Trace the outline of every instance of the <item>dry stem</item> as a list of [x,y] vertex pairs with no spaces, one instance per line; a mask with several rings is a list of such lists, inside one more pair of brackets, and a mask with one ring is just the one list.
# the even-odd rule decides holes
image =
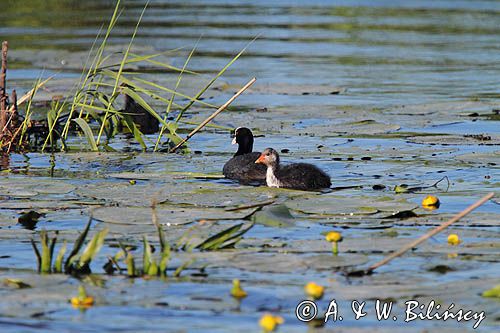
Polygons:
[[485,203],[489,200],[494,197],[495,193],[492,192],[487,195],[461,212],[456,215],[446,222],[435,228],[430,231],[419,238],[408,244],[399,250],[389,255],[380,261],[374,264],[367,269],[363,274],[369,274],[378,268],[386,264],[395,258],[400,256],[418,245],[433,236],[442,231],[449,226],[463,217],[467,215],[474,210]]
[[186,142],[200,130],[220,113],[224,110],[240,95],[253,84],[256,80],[256,78],[253,78],[243,87],[223,105],[220,107],[211,115],[206,119],[192,131],[188,134],[186,138],[184,139],[169,151],[170,153],[174,152],[181,146]]

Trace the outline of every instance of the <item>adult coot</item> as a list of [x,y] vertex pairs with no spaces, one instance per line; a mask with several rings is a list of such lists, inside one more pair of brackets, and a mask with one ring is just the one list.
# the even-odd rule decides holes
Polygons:
[[266,168],[264,165],[254,164],[255,160],[261,155],[257,152],[252,152],[254,139],[253,135],[250,129],[244,127],[240,127],[235,130],[235,135],[232,142],[234,144],[238,144],[238,150],[230,160],[223,166],[223,173],[226,178],[238,180],[244,183],[256,182],[264,183],[266,176]]

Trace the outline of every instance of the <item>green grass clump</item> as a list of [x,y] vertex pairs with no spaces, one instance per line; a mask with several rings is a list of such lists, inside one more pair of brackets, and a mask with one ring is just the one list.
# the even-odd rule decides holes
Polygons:
[[[118,0],[105,32],[99,32],[90,51],[79,81],[71,94],[72,98],[53,104],[47,115],[48,133],[41,148],[42,152],[49,148],[57,149],[56,141],[60,142],[60,148],[66,151],[72,149],[65,144],[69,136],[77,130],[84,134],[90,151],[110,151],[114,149],[109,146],[110,140],[121,131],[126,130],[132,134],[136,142],[140,144],[143,150],[149,148],[140,127],[135,123],[131,114],[120,108],[118,96],[126,95],[158,122],[161,126],[154,141],[153,151],[160,151],[162,145],[174,146],[182,140],[177,131],[186,113],[195,103],[204,107],[217,109],[217,106],[200,100],[202,96],[214,83],[244,52],[248,45],[236,55],[205,85],[193,97],[177,91],[184,75],[200,75],[186,67],[196,51],[196,44],[189,54],[182,69],[156,59],[167,52],[145,55],[138,55],[131,52],[132,47],[142,19],[148,5],[146,4],[137,22],[126,49],[122,53],[122,59],[117,63],[109,64],[109,58],[117,52],[108,52],[107,47],[113,31],[123,10]],[[170,88],[142,78],[139,73],[127,71],[127,64],[150,64],[178,74],[175,86]],[[147,101],[153,99],[164,112],[160,112]],[[168,116],[174,111],[178,112],[176,118],[168,122]],[[187,101],[185,105],[178,104],[175,98]]]
[[91,274],[90,263],[96,256],[102,247],[106,235],[109,229],[104,229],[97,232],[87,244],[83,251],[81,252],[89,231],[92,219],[91,217],[82,233],[77,239],[65,262],[64,257],[67,247],[66,240],[62,245],[55,259],[54,265],[52,265],[54,251],[57,241],[57,237],[49,239],[47,231],[43,230],[40,233],[40,239],[41,249],[40,251],[32,238],[31,242],[32,246],[36,255],[38,264],[38,271],[43,274],[56,273],[62,273],[74,275]]

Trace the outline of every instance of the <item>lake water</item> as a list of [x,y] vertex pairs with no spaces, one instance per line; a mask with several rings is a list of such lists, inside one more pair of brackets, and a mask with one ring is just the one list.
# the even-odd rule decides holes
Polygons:
[[[256,138],[255,151],[269,147],[290,150],[281,156],[286,163],[299,160],[316,164],[330,174],[335,186],[364,186],[320,195],[247,187],[224,180],[201,180],[187,173],[217,174],[234,151],[228,131],[209,128],[190,139],[191,155],[175,155],[139,151],[139,146],[122,135],[111,142],[117,153],[13,154],[1,164],[5,167],[0,178],[0,279],[19,278],[33,286],[23,290],[0,284],[0,332],[70,331],[91,332],[215,332],[258,331],[258,318],[267,311],[285,317],[281,332],[329,332],[341,327],[344,332],[393,331],[472,331],[472,322],[418,321],[403,323],[404,301],[414,298],[427,303],[433,299],[487,314],[479,330],[493,331],[500,326],[498,300],[481,297],[481,293],[499,283],[500,209],[498,204],[500,151],[499,103],[500,99],[500,1],[160,1],[150,1],[133,45],[147,54],[182,48],[166,55],[173,66],[182,67],[189,51],[198,43],[189,68],[203,74],[200,81],[214,75],[256,36],[242,57],[220,78],[217,88],[203,95],[209,103],[220,105],[252,77],[258,78],[256,84],[213,122],[228,127],[247,126],[263,137]],[[10,41],[8,87],[24,93],[38,77],[56,75],[55,84],[40,92],[43,97],[66,91],[81,72],[81,57],[89,50],[101,25],[106,26],[114,7],[114,1],[3,1],[0,12],[0,39]],[[294,220],[286,227],[259,220],[234,250],[175,252],[171,270],[192,258],[197,260],[178,278],[145,280],[103,275],[102,264],[116,252],[116,239],[141,247],[142,234],[156,245],[156,236],[149,223],[150,199],[158,193],[163,201],[161,218],[173,243],[193,225],[206,237],[237,222],[248,222],[244,215],[228,216],[225,208],[273,199],[290,207]],[[110,227],[110,236],[92,268],[104,282],[84,282],[98,304],[86,311],[73,310],[67,300],[77,292],[78,280],[64,275],[39,276],[29,238],[37,240],[40,229],[60,231],[60,239],[74,240],[85,224],[91,209],[100,206],[95,229]],[[350,280],[338,271],[373,263],[450,217],[489,192],[497,193],[496,202],[490,201],[461,222],[368,277]],[[328,323],[322,329],[297,321],[294,308],[304,297],[303,286],[311,280],[327,287],[319,308],[324,309],[334,297],[345,315],[344,322]],[[125,1],[122,14],[109,42],[117,51],[126,48],[145,1]],[[375,299],[394,300],[398,321],[377,321],[372,310]],[[339,258],[333,258],[322,232],[340,230],[344,237]],[[15,223],[22,212],[31,210],[44,213],[33,232]],[[395,185],[429,186],[445,176],[451,181],[448,189],[445,183],[415,193],[394,194]],[[175,82],[176,75],[154,67],[134,70],[161,82]],[[249,296],[240,303],[229,296],[232,278],[240,278]],[[441,197],[441,207],[432,213],[419,208],[422,198],[429,192]],[[367,300],[368,316],[355,321],[349,306],[354,299]],[[198,105],[186,116],[197,123],[211,112]],[[411,209],[419,216],[408,219],[386,219],[390,214]],[[446,236],[455,231],[464,241],[458,248],[447,245]],[[197,84],[196,77],[180,86],[189,91]],[[372,190],[377,183],[387,186],[384,191]],[[85,140],[77,136],[71,139],[76,144]],[[186,133],[191,126],[185,124],[180,133]],[[210,220],[211,229],[199,220]],[[128,179],[137,179],[137,185],[130,185]],[[173,210],[183,206],[188,213]]]

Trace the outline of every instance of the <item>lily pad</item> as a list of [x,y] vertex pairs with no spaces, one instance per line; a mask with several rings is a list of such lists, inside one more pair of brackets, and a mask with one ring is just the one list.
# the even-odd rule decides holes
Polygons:
[[[161,206],[157,208],[157,212],[159,223],[163,225],[176,225],[190,223],[202,220],[233,220],[242,219],[246,217],[254,211],[254,209],[249,209],[231,212],[226,211],[218,208],[195,208],[172,206]],[[93,210],[93,217],[97,220],[108,223],[119,224],[133,224],[152,225],[152,210],[148,207],[102,207]]]
[[415,204],[406,202],[406,200],[398,198],[374,196],[348,197],[329,194],[324,195],[306,196],[289,199],[286,203],[289,208],[295,210],[306,213],[320,215],[370,215],[381,211],[395,213],[402,211],[411,210],[417,207]]
[[279,205],[267,206],[256,212],[252,217],[252,221],[256,223],[274,227],[288,227],[294,225],[294,218],[285,204],[281,204]]

